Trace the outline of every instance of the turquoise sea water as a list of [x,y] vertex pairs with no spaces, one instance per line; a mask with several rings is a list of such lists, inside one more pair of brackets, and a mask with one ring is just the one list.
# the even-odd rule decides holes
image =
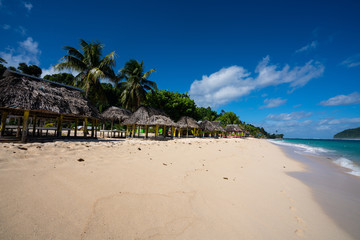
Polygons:
[[360,140],[356,140],[320,139],[283,139],[279,140],[270,140],[275,144],[289,147],[294,149],[294,151],[300,154],[307,154],[320,156],[324,156],[330,159],[339,165],[343,167],[348,169],[348,173],[355,175],[360,176]]

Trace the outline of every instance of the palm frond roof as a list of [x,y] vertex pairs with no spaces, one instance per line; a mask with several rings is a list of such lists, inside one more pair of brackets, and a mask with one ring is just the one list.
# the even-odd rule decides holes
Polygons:
[[183,128],[198,128],[200,127],[198,123],[193,118],[186,116],[184,116],[180,118],[177,122],[178,127]]

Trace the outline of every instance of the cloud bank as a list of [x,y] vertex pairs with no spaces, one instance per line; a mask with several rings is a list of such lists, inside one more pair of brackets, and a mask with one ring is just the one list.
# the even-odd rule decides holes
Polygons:
[[7,61],[8,65],[8,66],[12,66],[17,67],[19,63],[23,62],[27,64],[34,64],[39,65],[39,57],[41,53],[38,42],[34,41],[31,37],[28,37],[27,39],[23,41],[18,43],[18,45],[17,49],[11,48],[7,48],[4,52],[0,52],[0,57],[1,57]]
[[353,93],[348,95],[340,95],[336,96],[324,101],[320,102],[320,105],[327,106],[332,106],[345,105],[349,105],[360,104],[360,94],[356,92]]
[[316,41],[312,41],[312,42],[306,45],[295,51],[295,53],[299,53],[309,51],[309,50],[317,48],[318,44],[318,42]]
[[324,71],[324,66],[320,63],[312,60],[308,62],[303,66],[297,66],[291,69],[289,65],[285,65],[282,69],[278,69],[278,66],[269,64],[270,59],[268,55],[258,64],[255,70],[256,77],[252,77],[250,72],[241,66],[233,66],[221,69],[217,72],[213,73],[208,76],[204,75],[201,80],[196,80],[191,84],[189,92],[191,96],[199,106],[205,106],[218,107],[240,98],[251,93],[252,91],[264,88],[270,86],[276,86],[282,84],[289,84],[291,92],[298,88],[302,87],[308,83],[311,79],[320,77]]
[[279,97],[280,98],[269,99],[265,99],[264,101],[265,105],[259,108],[274,108],[282,105],[286,103],[287,101],[287,99],[283,99]]

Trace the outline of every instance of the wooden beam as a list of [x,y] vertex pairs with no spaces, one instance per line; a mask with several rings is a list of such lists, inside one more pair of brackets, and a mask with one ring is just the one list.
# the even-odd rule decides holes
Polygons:
[[21,141],[24,143],[27,141],[27,136],[28,124],[28,120],[30,111],[29,110],[25,110],[24,112],[23,121],[22,137]]
[[33,129],[32,136],[35,137],[36,127],[37,117],[35,114],[33,117]]
[[75,130],[74,135],[76,138],[77,134],[78,122],[78,119],[76,119],[75,122],[75,128],[74,132]]
[[135,124],[133,124],[132,127],[132,138],[134,138],[135,132]]
[[155,131],[155,137],[159,136],[158,135],[159,126],[157,125],[156,124]]
[[57,126],[57,136],[60,137],[62,136],[62,127],[63,119],[63,115],[61,114],[58,119]]
[[95,126],[95,121],[96,120],[92,119],[92,123],[91,134],[92,139],[94,136],[94,126],[95,128],[94,124]]
[[97,138],[97,134],[98,122],[99,121],[95,120],[95,127],[96,125],[95,132],[95,138]]
[[148,138],[148,125],[145,125],[145,138]]
[[21,129],[20,127],[21,123],[21,117],[18,117],[17,120],[17,130],[16,137],[20,137],[20,133]]
[[0,133],[0,137],[3,136],[4,136],[6,125],[6,121],[8,114],[8,112],[3,112],[2,115],[1,120]]
[[88,120],[86,116],[84,119],[84,124],[83,129],[84,137],[87,137],[87,124]]

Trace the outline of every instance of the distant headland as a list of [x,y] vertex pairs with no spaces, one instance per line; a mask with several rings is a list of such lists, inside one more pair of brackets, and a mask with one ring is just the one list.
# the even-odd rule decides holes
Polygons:
[[334,135],[334,138],[339,139],[354,139],[359,138],[360,140],[360,126],[359,128],[349,129],[345,130]]

